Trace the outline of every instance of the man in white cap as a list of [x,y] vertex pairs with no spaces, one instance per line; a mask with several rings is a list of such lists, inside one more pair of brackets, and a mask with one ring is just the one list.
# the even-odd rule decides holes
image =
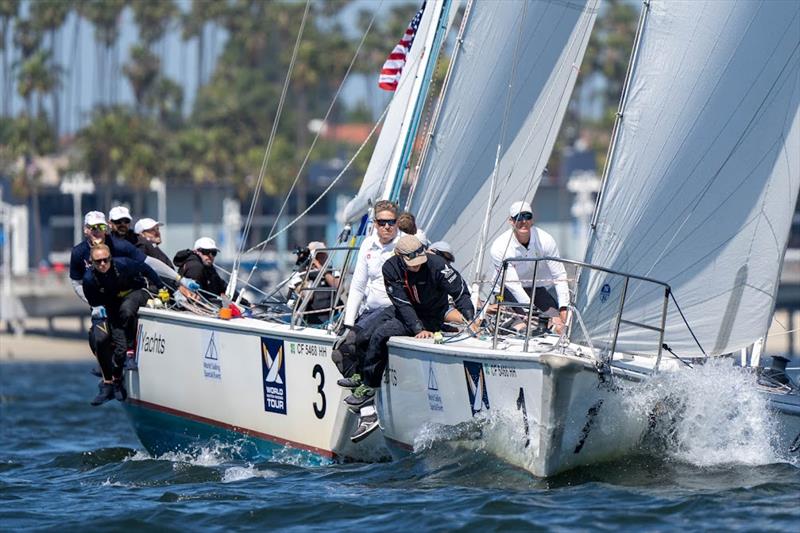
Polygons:
[[115,206],[109,211],[108,218],[111,230],[111,235],[120,239],[125,240],[135,246],[137,245],[138,238],[130,228],[132,218],[128,208],[124,206]]
[[162,223],[150,218],[143,218],[135,223],[134,231],[138,236],[136,247],[145,253],[149,257],[153,257],[172,268],[174,268],[173,263],[159,246],[162,242],[160,230]]
[[195,280],[203,291],[217,296],[222,295],[226,292],[227,284],[219,275],[214,266],[214,262],[219,250],[214,240],[208,237],[201,237],[195,241],[193,249],[179,251],[174,258],[174,262],[179,268],[179,274]]
[[[534,305],[545,314],[558,315],[554,321],[558,332],[567,319],[567,312],[570,300],[566,272],[562,262],[552,261],[540,262],[537,271],[537,280],[533,280],[535,262],[510,263],[507,269],[504,300],[529,305],[532,296]],[[557,245],[553,237],[542,229],[533,226],[533,213],[529,202],[517,201],[510,206],[508,223],[511,227],[493,241],[490,250],[491,260],[497,276],[501,275],[503,259],[515,258],[560,257]],[[554,287],[557,297],[553,297],[546,287]]]
[[474,310],[467,287],[459,273],[440,256],[427,253],[425,247],[415,235],[405,235],[397,241],[394,255],[385,262],[382,269],[387,294],[393,305],[381,313],[369,339],[363,359],[363,384],[354,390],[345,400],[349,407],[360,410],[359,426],[351,436],[353,442],[359,442],[378,427],[377,414],[373,405],[374,391],[380,384],[388,358],[387,341],[393,336],[413,336],[419,339],[431,338],[442,328],[449,305],[448,296],[452,298],[454,304],[466,321],[471,321],[474,316]]
[[[301,285],[305,279],[310,286],[318,276],[328,258],[327,252],[323,251],[328,246],[322,241],[312,241],[303,249],[297,251],[298,257],[296,264],[297,270],[287,284],[290,289],[290,298],[294,296],[301,297],[310,294]],[[330,317],[332,308],[338,307],[343,302],[335,300],[336,293],[331,291],[315,291],[305,308],[304,319],[309,324],[317,325],[324,324]],[[327,265],[316,287],[327,289],[338,289],[341,274],[330,266],[332,265]]]

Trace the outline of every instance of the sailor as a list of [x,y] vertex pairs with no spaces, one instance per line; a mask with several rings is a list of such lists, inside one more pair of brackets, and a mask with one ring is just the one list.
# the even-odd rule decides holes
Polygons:
[[[430,254],[437,255],[445,260],[448,265],[451,265],[455,260],[451,246],[446,241],[438,241],[429,245],[428,252]],[[464,318],[451,301],[445,316],[445,322],[450,323],[464,323]]]
[[398,220],[397,225],[401,234],[416,236],[425,246],[429,245],[429,241],[424,231],[418,228],[415,217],[412,213],[405,211],[400,214],[397,219]]
[[148,256],[157,259],[170,267],[174,270],[174,265],[165,252],[159,248],[162,241],[160,228],[163,224],[151,218],[143,218],[136,222],[134,229],[138,237],[135,246]]
[[179,273],[196,281],[200,289],[210,295],[221,296],[225,294],[228,285],[217,272],[214,263],[219,250],[214,240],[208,237],[201,237],[195,241],[193,249],[179,251],[172,260],[179,268]]
[[118,238],[126,241],[135,246],[137,245],[138,237],[130,228],[132,218],[128,208],[124,206],[115,206],[109,211],[108,218],[111,230],[111,235]]
[[[289,280],[288,286],[292,293],[290,296],[303,296],[306,292],[301,285],[305,279],[310,284],[318,277],[328,258],[328,254],[322,250],[328,247],[324,242],[312,241],[305,248],[298,250],[298,259],[296,263],[297,270]],[[324,324],[329,318],[331,309],[335,307],[335,292],[329,291],[315,291],[305,310],[304,318],[308,324]],[[340,278],[340,273],[327,264],[317,287],[325,289],[338,289]]]
[[383,277],[382,268],[386,260],[393,255],[398,236],[398,209],[396,204],[387,200],[380,200],[374,204],[373,233],[365,238],[360,246],[350,286],[345,310],[344,325],[345,330],[335,343],[332,357],[344,378],[337,381],[340,386],[347,388],[357,388],[361,383],[360,361],[355,352],[356,343],[363,344],[368,341],[372,323],[382,311],[392,305],[387,295]]
[[[138,308],[147,302],[149,295],[144,289],[146,277],[155,287],[164,287],[154,269],[142,262],[123,257],[113,258],[109,247],[101,243],[92,247],[90,254],[91,268],[87,269],[83,278],[83,290],[89,304],[95,307],[104,307],[108,316],[103,326],[96,326],[108,336],[102,340],[95,330],[90,340],[102,372],[102,381],[99,386],[99,392],[91,404],[97,406],[113,398],[122,401],[127,397],[122,381],[123,363],[133,359]],[[165,288],[158,295],[164,300],[169,298]]]
[[[535,262],[510,263],[507,268],[505,290],[503,296],[504,300],[529,305],[533,295],[533,304],[541,311],[552,316],[556,331],[560,332],[567,319],[567,312],[569,304],[569,294],[566,271],[562,263],[555,261],[546,261],[538,263],[537,280],[533,280]],[[557,245],[553,237],[542,229],[533,226],[533,213],[529,202],[517,201],[512,204],[509,210],[509,229],[494,240],[490,249],[491,260],[497,276],[501,276],[503,259],[515,258],[560,257]],[[557,298],[553,297],[547,287],[554,287]]]
[[[154,258],[147,256],[128,242],[108,234],[108,226],[104,213],[97,211],[90,211],[84,217],[84,231],[85,239],[73,247],[70,260],[70,271],[69,276],[75,292],[83,301],[88,302],[83,292],[82,283],[85,272],[91,266],[90,255],[91,248],[99,244],[105,244],[110,249],[112,257],[124,257],[141,262],[145,262],[159,274],[167,279],[178,281],[190,291],[197,290],[198,286],[194,281],[188,278],[182,278],[165,264]],[[92,316],[97,318],[105,312],[101,309],[92,309]]]
[[441,330],[448,307],[448,296],[452,298],[455,306],[467,322],[474,317],[474,310],[467,287],[460,274],[442,258],[437,255],[426,253],[425,247],[416,236],[408,235],[400,238],[395,248],[395,254],[386,261],[382,270],[387,293],[393,305],[380,313],[369,340],[363,363],[363,384],[354,390],[345,400],[349,407],[361,409],[359,426],[351,437],[352,442],[359,442],[378,426],[377,414],[373,405],[374,391],[380,384],[388,358],[387,342],[391,336],[413,336],[419,339],[434,338],[434,333]]

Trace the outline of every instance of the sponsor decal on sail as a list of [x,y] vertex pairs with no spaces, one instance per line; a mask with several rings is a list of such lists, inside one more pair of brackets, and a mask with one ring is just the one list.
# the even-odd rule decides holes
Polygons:
[[265,337],[261,337],[261,354],[264,400],[264,411],[282,414],[287,414],[286,376],[285,371],[286,361],[284,351],[284,340]]
[[490,408],[483,364],[478,362],[464,361],[464,370],[471,410],[473,416],[478,412]]

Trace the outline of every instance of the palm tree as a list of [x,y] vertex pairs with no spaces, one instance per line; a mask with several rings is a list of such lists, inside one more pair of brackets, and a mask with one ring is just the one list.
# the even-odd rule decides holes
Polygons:
[[[30,10],[30,15],[32,23],[37,30],[49,34],[49,53],[55,69],[54,76],[58,76],[57,72],[61,70],[57,62],[57,33],[66,20],[71,7],[69,2],[61,1],[40,1],[31,3]],[[60,90],[58,82],[53,84],[54,89],[51,94],[52,100],[52,121],[55,131],[59,132],[60,112],[59,100]]]
[[11,95],[13,84],[13,78],[6,73],[10,72],[9,58],[11,50],[8,46],[8,38],[10,26],[13,19],[16,18],[19,11],[20,0],[0,0],[0,46],[2,49],[2,64],[4,76],[3,99],[3,116],[9,117],[11,114]]
[[153,86],[159,75],[161,61],[153,52],[146,47],[141,45],[133,46],[130,52],[130,61],[123,66],[123,72],[128,79],[133,90],[137,112],[144,113],[144,103],[146,95],[151,91]]
[[121,14],[125,7],[126,0],[86,0],[82,7],[84,17],[94,25],[98,51],[98,57],[96,73],[97,78],[96,82],[101,102],[107,103],[111,101],[112,84],[106,85],[106,80],[114,80],[113,72],[109,77],[109,70],[115,70],[115,62],[112,57],[112,50],[116,44],[119,36],[119,22]]

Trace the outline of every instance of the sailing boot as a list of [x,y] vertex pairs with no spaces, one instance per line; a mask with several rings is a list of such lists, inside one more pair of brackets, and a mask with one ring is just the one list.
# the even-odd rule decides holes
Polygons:
[[114,396],[118,401],[122,402],[127,399],[127,392],[121,380],[114,380],[113,385]]
[[368,405],[360,410],[359,424],[353,434],[351,434],[350,440],[355,443],[360,442],[379,427],[379,423],[376,411],[374,405]]
[[356,373],[349,377],[342,378],[337,381],[337,385],[343,388],[350,389],[355,389],[360,386],[362,382],[360,374]]
[[355,413],[359,412],[360,408],[367,405],[371,405],[374,400],[375,390],[367,385],[361,384],[344,400],[350,410]]
[[97,396],[89,403],[93,406],[98,406],[114,398],[115,396],[115,391],[114,384],[101,381],[99,385],[99,390]]

